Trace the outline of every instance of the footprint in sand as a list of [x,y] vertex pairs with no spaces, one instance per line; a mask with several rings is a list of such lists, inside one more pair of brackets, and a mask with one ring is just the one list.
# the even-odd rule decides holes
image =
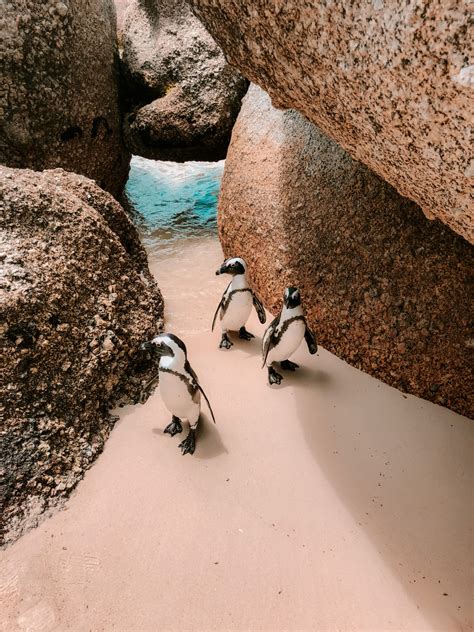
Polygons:
[[62,576],[62,580],[69,585],[86,585],[89,581],[90,575],[99,571],[101,567],[101,563],[98,557],[85,553],[84,554],[74,555],[65,555],[60,562],[60,571]]
[[56,626],[56,616],[54,610],[47,601],[41,601],[24,612],[17,617],[18,628],[23,632],[48,632],[54,630]]
[[12,569],[4,568],[0,577],[0,606],[6,606],[19,596],[19,584],[18,573]]

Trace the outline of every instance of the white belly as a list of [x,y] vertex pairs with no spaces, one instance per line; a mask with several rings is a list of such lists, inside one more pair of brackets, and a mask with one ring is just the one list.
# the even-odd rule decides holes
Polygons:
[[250,291],[245,291],[243,292],[237,292],[231,296],[231,300],[223,317],[221,320],[221,327],[223,331],[238,331],[248,321],[252,307],[252,296]]
[[195,395],[193,400],[189,391],[186,383],[177,376],[160,370],[159,377],[159,384],[160,394],[167,409],[174,415],[180,418],[184,418],[192,422],[196,421],[199,416],[200,410],[200,392]]
[[298,348],[304,338],[305,328],[305,324],[303,320],[298,319],[290,324],[279,343],[276,347],[270,350],[267,359],[267,366],[273,362],[280,362],[289,358]]

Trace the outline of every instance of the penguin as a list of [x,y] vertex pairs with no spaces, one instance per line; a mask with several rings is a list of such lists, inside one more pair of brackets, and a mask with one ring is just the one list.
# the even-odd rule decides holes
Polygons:
[[222,333],[220,348],[230,349],[233,344],[228,335],[228,331],[238,331],[240,339],[247,340],[253,339],[254,335],[247,331],[245,327],[253,305],[257,312],[260,323],[265,324],[266,316],[263,305],[248,285],[246,274],[246,262],[241,258],[227,258],[215,274],[230,274],[233,278],[224,293],[215,312],[212,324],[212,332],[219,313]]
[[279,362],[282,369],[293,371],[299,366],[288,359],[297,349],[304,338],[308,347],[310,354],[315,354],[317,350],[317,345],[314,334],[307,325],[301,305],[300,291],[292,286],[285,289],[283,300],[284,304],[281,312],[271,323],[265,332],[262,343],[262,354],[263,360],[262,369],[266,364],[268,371],[268,380],[270,385],[280,384],[283,378],[273,367],[273,363]]
[[[199,382],[196,374],[188,362],[186,346],[183,341],[172,333],[167,334],[159,334],[150,341],[142,344],[141,349],[159,357],[158,373],[160,394],[166,407],[172,415],[172,421],[163,431],[171,436],[183,431],[182,420],[186,419],[189,423],[190,428],[187,436],[179,445],[183,454],[193,454],[195,450],[197,429],[201,410],[201,393],[209,408],[214,424],[215,418],[210,403]],[[150,382],[157,381],[154,377]]]

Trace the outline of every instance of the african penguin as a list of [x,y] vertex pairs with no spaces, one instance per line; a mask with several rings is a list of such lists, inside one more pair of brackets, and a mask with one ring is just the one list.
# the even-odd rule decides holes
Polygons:
[[172,421],[163,431],[171,436],[182,432],[182,419],[186,419],[189,423],[190,428],[188,436],[179,444],[183,455],[188,453],[193,454],[195,450],[197,428],[200,416],[201,400],[201,394],[204,396],[215,424],[214,415],[208,399],[199,383],[197,376],[191,367],[187,359],[187,351],[184,342],[172,333],[158,335],[150,341],[142,344],[141,349],[151,353],[159,358],[158,372],[159,378],[159,388],[161,396],[166,407],[172,413]]
[[233,344],[228,335],[228,331],[238,331],[240,339],[249,340],[255,336],[246,330],[245,325],[248,319],[253,305],[257,312],[259,320],[262,324],[266,322],[266,315],[262,304],[250,288],[246,276],[246,262],[241,258],[227,258],[215,274],[229,274],[233,277],[231,282],[226,289],[215,312],[212,324],[212,332],[219,313],[222,336],[219,347],[229,349]]
[[280,384],[283,378],[272,366],[274,362],[279,362],[282,369],[293,371],[298,368],[297,364],[292,362],[288,359],[297,349],[304,337],[310,354],[314,354],[318,351],[314,335],[307,325],[301,305],[301,300],[299,290],[293,287],[288,287],[284,293],[284,303],[281,313],[271,322],[264,335],[262,345],[263,366],[267,365],[269,385]]

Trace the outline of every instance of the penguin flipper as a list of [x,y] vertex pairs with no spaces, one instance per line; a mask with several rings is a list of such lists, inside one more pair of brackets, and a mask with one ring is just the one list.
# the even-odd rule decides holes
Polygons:
[[218,313],[222,306],[224,297],[222,297],[221,300],[218,305],[213,318],[211,330],[212,332],[214,329],[214,328]]
[[143,404],[146,402],[151,392],[158,381],[159,377],[158,373],[152,377],[143,387],[139,395],[138,403]]
[[188,360],[186,360],[185,365],[185,370],[189,373],[198,389],[202,394],[206,402],[212,417],[214,423],[216,423],[215,417],[211,406],[208,398],[200,384],[197,375],[190,365]]
[[269,353],[271,349],[275,346],[278,341],[278,337],[275,332],[275,331],[280,319],[281,311],[280,314],[271,322],[264,335],[263,340],[263,344],[262,355],[263,361],[262,368],[264,367]]
[[316,354],[318,349],[318,348],[315,336],[311,329],[306,324],[305,333],[304,335],[307,346],[310,354]]
[[224,307],[224,302],[228,291],[232,282],[230,282],[223,294],[215,312],[212,323],[211,331],[213,331],[219,310]]
[[208,398],[203,389],[199,383],[197,383],[198,388],[202,394],[205,399],[210,412],[213,420],[214,424],[216,424],[216,420],[211,406]]
[[252,290],[252,294],[253,304],[256,310],[260,323],[263,324],[266,322],[266,316],[264,308],[262,304]]

